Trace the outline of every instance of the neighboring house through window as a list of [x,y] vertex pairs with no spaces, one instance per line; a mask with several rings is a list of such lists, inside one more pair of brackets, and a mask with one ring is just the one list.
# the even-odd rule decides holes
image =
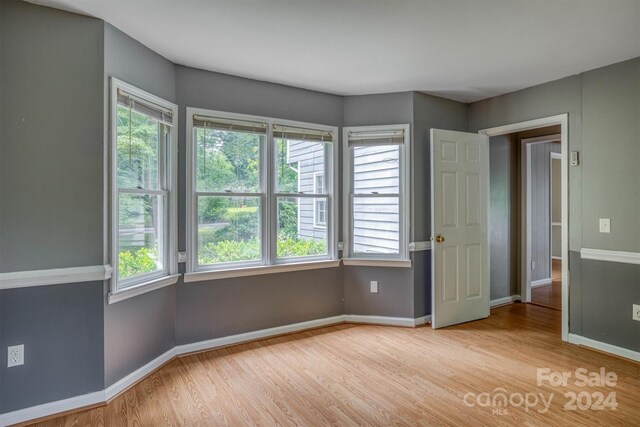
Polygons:
[[[327,209],[326,200],[322,199],[314,199],[314,226],[322,228],[322,227],[326,227],[326,221]],[[314,181],[315,189],[317,194],[324,194],[324,173],[314,173]]]
[[409,128],[407,124],[395,126],[373,126],[344,128],[345,148],[345,203],[346,207],[345,224],[346,237],[345,258],[363,258],[408,260],[409,198]]
[[334,208],[334,162],[337,128],[271,119],[267,118],[189,108],[187,113],[190,137],[188,152],[190,175],[188,196],[189,238],[188,273],[226,270],[337,259],[337,250],[334,221],[330,219]]

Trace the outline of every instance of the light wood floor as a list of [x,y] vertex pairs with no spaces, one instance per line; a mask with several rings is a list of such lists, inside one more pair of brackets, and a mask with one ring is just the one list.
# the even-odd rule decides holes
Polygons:
[[[173,361],[107,405],[38,424],[42,426],[197,426],[294,425],[312,426],[391,425],[555,425],[640,426],[640,364],[562,342],[560,338],[560,312],[529,304],[514,304],[495,309],[489,318],[435,331],[428,327],[413,328],[355,325],[340,325],[189,356]],[[462,400],[467,393],[493,392],[500,386],[508,393],[543,393],[546,399],[555,392],[549,412],[541,414],[542,404],[526,412],[522,407],[507,406],[505,415],[492,414],[492,407],[466,407]],[[573,371],[581,367],[595,372],[602,367],[618,375],[616,387],[577,387],[571,379],[567,387],[536,386],[536,368],[546,368],[556,371]],[[618,405],[616,411],[564,410],[564,392],[616,392]]]
[[561,310],[562,306],[562,282],[561,261],[557,260],[552,260],[552,283],[548,285],[532,288],[531,293],[531,303],[551,308],[557,310]]

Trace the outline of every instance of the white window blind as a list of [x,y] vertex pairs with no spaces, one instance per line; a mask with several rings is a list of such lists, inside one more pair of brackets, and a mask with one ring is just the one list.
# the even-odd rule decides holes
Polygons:
[[170,126],[173,125],[173,114],[172,110],[164,108],[149,101],[128,93],[121,89],[118,89],[117,94],[117,103],[131,109],[131,110],[149,117],[152,119]]
[[197,128],[204,128],[227,131],[247,133],[266,134],[268,125],[264,122],[240,120],[222,118],[210,117],[199,115],[193,115],[193,126]]
[[273,137],[276,138],[300,141],[319,142],[333,142],[333,132],[315,129],[310,129],[274,124],[273,127]]

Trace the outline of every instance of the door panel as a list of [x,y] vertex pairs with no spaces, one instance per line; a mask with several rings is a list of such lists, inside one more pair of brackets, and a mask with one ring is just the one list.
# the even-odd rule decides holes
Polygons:
[[437,237],[433,240],[432,252],[433,277],[432,284],[432,327],[437,328],[487,317],[489,313],[489,261],[488,238],[489,154],[488,136],[482,135],[431,129],[432,167],[432,234]]

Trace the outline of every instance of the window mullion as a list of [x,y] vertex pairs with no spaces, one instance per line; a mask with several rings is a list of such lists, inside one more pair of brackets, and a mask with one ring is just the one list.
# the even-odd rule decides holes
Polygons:
[[266,192],[266,200],[265,213],[263,217],[263,260],[266,266],[275,264],[276,256],[277,226],[278,222],[277,211],[277,198],[275,195],[275,158],[276,152],[274,149],[275,142],[273,138],[273,126],[267,126],[267,136],[263,153],[264,184]]

